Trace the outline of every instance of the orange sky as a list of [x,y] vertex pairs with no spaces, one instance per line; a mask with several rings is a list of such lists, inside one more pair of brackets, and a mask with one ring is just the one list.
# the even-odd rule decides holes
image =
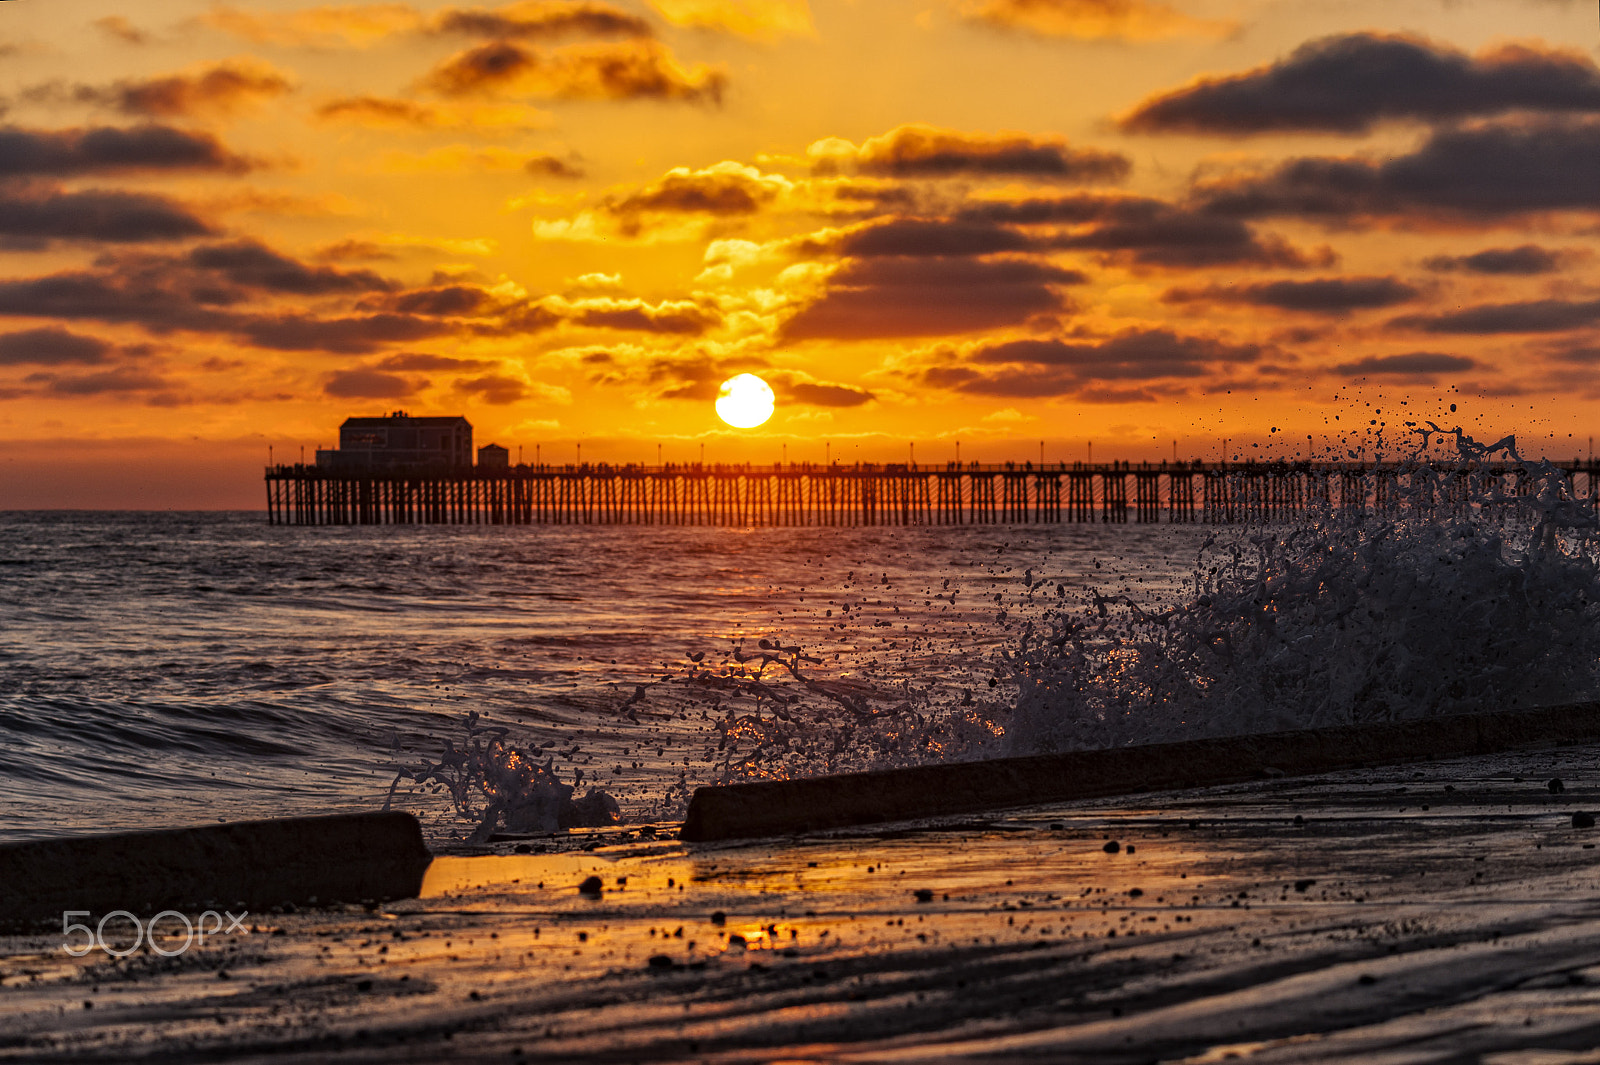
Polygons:
[[[1593,4],[1558,0],[636,0],[526,0],[505,4],[14,0],[0,14],[0,507],[259,507],[261,465],[333,442],[347,414],[465,413],[478,437],[551,460],[641,461],[708,460],[845,459],[931,461],[1010,458],[1107,459],[1281,454],[1419,416],[1452,419],[1484,435],[1512,432],[1562,458],[1587,452],[1600,360],[1600,74]],[[778,413],[757,431],[730,430],[712,409],[718,382],[748,370],[772,383]]]

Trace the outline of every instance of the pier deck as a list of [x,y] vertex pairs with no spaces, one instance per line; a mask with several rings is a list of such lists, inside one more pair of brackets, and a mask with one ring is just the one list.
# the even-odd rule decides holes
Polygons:
[[[1519,468],[1509,465],[1414,467],[1323,463],[1007,464],[993,465],[628,465],[512,466],[504,469],[414,470],[342,470],[303,465],[274,465],[265,471],[269,522],[296,525],[453,524],[648,524],[733,526],[810,526],[1113,523],[1236,523],[1294,519],[1316,505],[1377,515],[1415,507],[1443,513],[1467,507],[1467,500],[1502,497],[1511,505],[1525,485]],[[1574,495],[1595,495],[1600,462],[1561,464]]]

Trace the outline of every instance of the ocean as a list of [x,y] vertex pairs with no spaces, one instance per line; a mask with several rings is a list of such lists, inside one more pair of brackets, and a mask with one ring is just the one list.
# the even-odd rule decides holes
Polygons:
[[624,824],[679,819],[697,785],[1571,702],[1600,691],[1600,526],[1593,494],[1576,495],[1562,472],[1542,462],[1523,462],[1514,475],[1479,470],[1488,450],[1466,442],[1462,470],[1420,466],[1387,481],[1385,508],[1317,513],[1278,527],[1107,524],[759,528],[580,526],[273,527],[262,513],[0,513],[0,840],[383,807],[415,811],[432,843],[480,841],[495,831],[535,834],[619,817]]
[[[459,804],[435,781],[422,788],[396,774],[468,745],[468,715],[507,747],[539,752],[556,779],[614,796],[625,822],[677,817],[695,785],[738,779],[1000,754],[1015,688],[997,659],[1015,641],[1024,604],[1095,588],[1169,597],[1181,593],[1205,531],[1193,526],[1084,525],[751,529],[645,526],[270,527],[263,513],[7,512],[0,527],[0,840],[374,808],[386,802],[418,813],[433,841],[465,838],[481,820],[482,794]],[[778,663],[751,686],[761,641],[800,651],[805,689]]]

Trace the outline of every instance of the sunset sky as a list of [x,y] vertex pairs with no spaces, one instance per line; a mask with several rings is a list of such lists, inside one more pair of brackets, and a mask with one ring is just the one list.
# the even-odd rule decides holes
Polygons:
[[[1559,458],[1586,454],[1600,385],[1600,23],[1586,0],[527,0],[505,4],[10,0],[0,18],[0,507],[258,507],[269,446],[280,462],[332,443],[348,414],[466,414],[484,442],[552,460],[649,461],[754,461],[839,459],[938,462],[1035,458],[1145,458],[1286,455],[1420,415],[1449,418],[1482,435],[1514,432]],[[731,430],[712,409],[720,381],[756,372],[777,392],[777,414],[758,430]]]

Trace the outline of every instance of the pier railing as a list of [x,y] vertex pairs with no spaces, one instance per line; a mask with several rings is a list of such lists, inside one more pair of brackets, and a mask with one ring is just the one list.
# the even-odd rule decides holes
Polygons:
[[[1341,463],[1164,463],[895,465],[570,465],[448,470],[337,470],[304,465],[269,466],[265,476],[270,523],[300,525],[449,524],[648,524],[735,526],[810,526],[1107,523],[1230,523],[1292,520],[1317,506],[1378,515],[1408,508],[1459,512],[1473,499],[1502,497],[1513,503],[1524,487],[1520,468],[1498,464],[1400,467]],[[1595,495],[1600,462],[1561,464],[1573,495]]]

